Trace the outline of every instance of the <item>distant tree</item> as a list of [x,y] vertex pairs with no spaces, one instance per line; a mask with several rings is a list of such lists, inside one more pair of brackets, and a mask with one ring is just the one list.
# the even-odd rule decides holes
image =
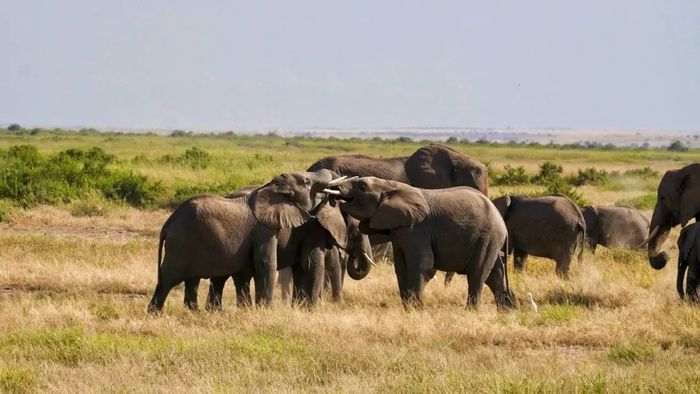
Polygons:
[[7,128],[7,130],[12,131],[21,131],[22,129],[21,125],[20,125],[17,123],[11,123]]
[[689,148],[684,145],[681,141],[674,141],[666,148],[668,151],[683,152],[688,151]]
[[458,138],[454,136],[450,136],[446,141],[447,144],[455,144],[459,142]]

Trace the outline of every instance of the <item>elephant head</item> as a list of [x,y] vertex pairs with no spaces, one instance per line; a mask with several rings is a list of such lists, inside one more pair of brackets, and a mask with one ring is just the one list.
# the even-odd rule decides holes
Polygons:
[[700,213],[700,164],[695,163],[677,170],[669,170],[663,176],[658,187],[656,205],[653,212],[649,230],[648,247],[648,258],[651,266],[656,269],[662,269],[668,261],[668,255],[665,251],[661,251],[661,246],[668,236],[671,229],[677,225],[685,226],[689,220]]
[[501,216],[504,220],[506,217],[507,211],[511,204],[511,198],[509,195],[505,195],[495,199],[491,202],[495,205]]
[[427,217],[429,210],[427,202],[422,192],[418,189],[400,182],[385,180],[374,177],[364,177],[355,179],[345,184],[340,187],[340,198],[345,201],[341,204],[341,210],[361,221],[360,226],[364,232],[369,232],[365,229],[374,230],[388,230],[404,226],[413,226],[421,222]]
[[328,201],[323,189],[329,186],[337,175],[328,170],[320,170],[316,172],[283,173],[274,178],[267,184],[253,191],[246,197],[249,205],[258,221],[270,229],[276,229],[300,226],[316,214]]
[[361,280],[369,274],[372,265],[374,265],[371,246],[368,235],[364,234],[360,231],[359,221],[353,217],[347,216],[348,241],[346,251],[348,253],[347,270],[349,276],[355,280]]
[[444,145],[438,144],[430,144],[419,149],[407,159],[405,166],[406,173],[411,185],[421,188],[434,189],[458,186],[469,186],[477,189],[488,196],[488,171],[485,165]]

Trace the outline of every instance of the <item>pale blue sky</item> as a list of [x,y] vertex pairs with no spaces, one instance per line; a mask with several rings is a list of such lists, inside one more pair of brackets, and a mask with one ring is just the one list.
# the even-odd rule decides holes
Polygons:
[[0,123],[18,122],[24,125],[80,125],[100,127],[219,129],[282,127],[395,127],[399,126],[628,128],[700,130],[700,1],[626,0],[590,1],[403,1],[106,1],[0,0]]

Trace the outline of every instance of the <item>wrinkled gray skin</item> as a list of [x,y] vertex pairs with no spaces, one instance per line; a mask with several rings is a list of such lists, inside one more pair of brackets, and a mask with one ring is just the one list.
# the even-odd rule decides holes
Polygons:
[[[321,296],[324,281],[330,287],[333,300],[339,302],[342,298],[342,288],[346,267],[351,278],[359,280],[365,277],[369,272],[371,265],[364,253],[371,257],[372,253],[367,236],[359,232],[357,220],[344,218],[337,206],[328,205],[323,207],[323,215],[318,214],[300,227],[280,229],[278,234],[277,253],[277,264],[283,300],[287,299],[289,292],[289,284],[293,282],[294,288],[292,295],[295,302],[303,302],[314,306]],[[224,285],[228,277],[211,278],[207,305],[208,309],[220,309]],[[255,190],[255,186],[249,186],[230,194],[226,198],[239,198]],[[340,257],[341,249],[347,251],[344,259]]]
[[474,307],[478,304],[483,284],[487,284],[494,293],[499,308],[515,307],[515,299],[508,286],[507,274],[500,252],[506,242],[507,230],[500,214],[488,198],[474,188],[466,187],[433,190],[416,188],[403,183],[371,177],[362,177],[340,186],[342,204],[341,209],[359,220],[361,230],[367,234],[379,233],[388,237],[393,244],[394,266],[401,298],[405,306],[422,306],[422,295],[427,276],[435,270],[455,272],[466,274],[469,286],[467,304]]
[[477,189],[488,196],[488,174],[486,166],[480,162],[449,147],[441,144],[431,144],[420,148],[410,156],[406,157],[386,158],[378,158],[361,155],[348,155],[327,157],[319,160],[310,166],[308,171],[315,171],[321,169],[327,169],[341,175],[365,177],[370,176],[406,183],[418,188],[429,189],[438,189],[459,186],[469,186]]
[[594,252],[598,244],[608,248],[642,249],[646,247],[646,240],[649,228],[649,220],[638,210],[632,207],[614,206],[593,206],[589,205],[580,209],[586,224],[586,239],[588,247]]
[[[324,168],[331,170],[340,175],[365,177],[370,176],[406,183],[418,188],[429,189],[439,189],[457,186],[470,186],[480,191],[488,197],[488,170],[484,164],[445,145],[439,144],[431,144],[420,148],[410,156],[406,157],[385,158],[378,158],[361,155],[330,156],[319,160],[310,166],[308,170],[312,171]],[[373,246],[388,242],[385,236],[376,234],[369,237]],[[448,272],[445,278],[445,284],[449,283],[451,276]]]
[[672,228],[680,224],[682,228],[693,218],[700,219],[700,163],[694,163],[680,169],[667,171],[662,178],[658,187],[656,205],[652,215],[649,231],[649,236],[647,248],[649,263],[655,270],[664,268],[668,260],[668,253],[661,250],[662,245],[668,236]]
[[185,282],[185,298],[190,301],[187,307],[196,308],[196,282],[201,278],[232,276],[237,285],[237,296],[240,304],[250,304],[249,282],[253,277],[256,285],[255,299],[257,304],[268,304],[272,301],[277,265],[277,234],[281,228],[298,227],[303,225],[314,215],[320,213],[327,202],[326,195],[320,192],[335,177],[331,171],[320,171],[315,173],[307,172],[282,174],[246,197],[232,200],[213,196],[197,196],[183,203],[169,217],[161,230],[158,254],[158,283],[148,309],[151,313],[160,311],[170,290],[181,282]]
[[509,248],[512,252],[514,257],[514,266],[516,270],[523,270],[528,255],[543,257],[555,260],[556,264],[556,273],[562,276],[567,276],[570,264],[576,248],[580,248],[578,258],[580,263],[582,256],[586,228],[584,219],[578,207],[570,200],[563,196],[553,195],[538,197],[512,196],[503,196],[492,201],[504,219],[508,230],[510,243]]
[[[699,300],[697,292],[700,281],[700,224],[694,223],[682,228],[678,241],[679,256],[678,261],[677,290],[681,299],[685,299],[686,295],[688,300],[696,304]],[[687,277],[685,290],[683,286],[684,278],[687,270]]]

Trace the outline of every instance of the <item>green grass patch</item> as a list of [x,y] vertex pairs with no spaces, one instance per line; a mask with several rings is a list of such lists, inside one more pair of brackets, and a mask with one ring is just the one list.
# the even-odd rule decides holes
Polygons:
[[656,355],[656,348],[649,343],[645,342],[634,341],[618,345],[610,349],[608,353],[608,357],[615,362],[624,364],[653,361]]
[[555,326],[562,325],[573,320],[577,315],[574,306],[565,304],[563,305],[540,305],[536,314],[526,310],[519,311],[518,316],[518,320],[519,324],[527,327],[546,326]]
[[0,391],[10,393],[28,393],[35,390],[36,383],[36,379],[32,371],[28,369],[15,366],[0,367]]
[[306,344],[302,339],[294,337],[281,331],[275,330],[266,330],[260,332],[254,333],[234,340],[228,344],[228,348],[251,359],[255,359],[290,358],[302,358],[306,352]]
[[616,201],[614,205],[621,206],[630,206],[639,209],[654,209],[656,202],[657,198],[656,194],[649,193],[643,195],[631,198],[623,199]]

